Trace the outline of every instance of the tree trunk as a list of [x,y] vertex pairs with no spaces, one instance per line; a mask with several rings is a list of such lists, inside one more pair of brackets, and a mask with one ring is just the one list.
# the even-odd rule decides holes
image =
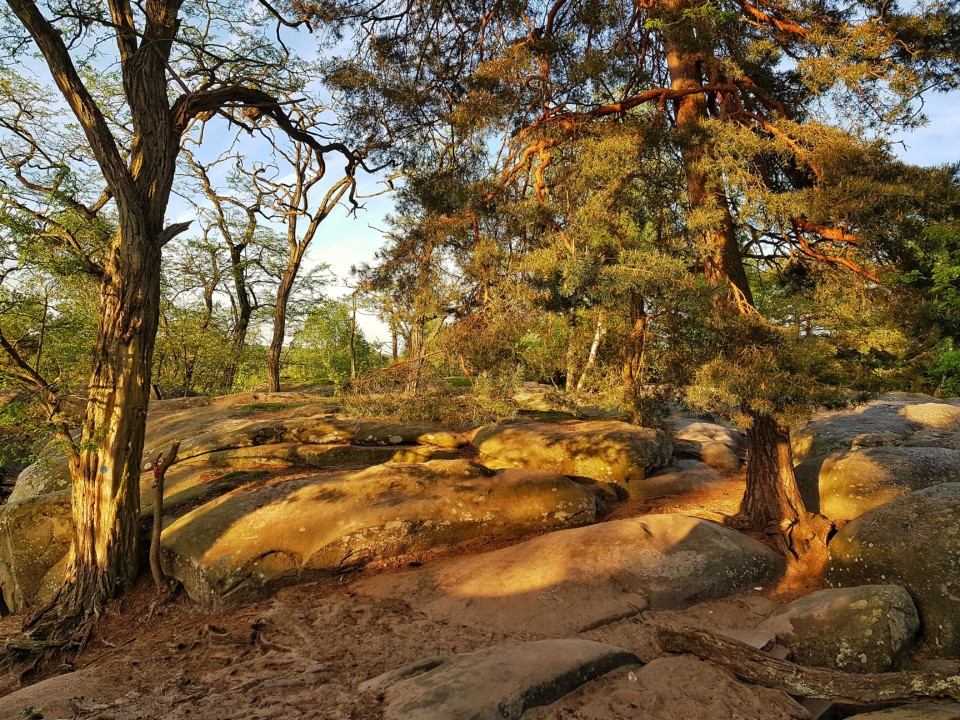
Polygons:
[[[754,311],[753,300],[723,182],[700,169],[708,154],[709,142],[703,124],[708,118],[707,100],[702,91],[704,56],[712,52],[712,48],[699,47],[690,23],[682,18],[683,12],[691,6],[687,0],[667,0],[664,10],[668,24],[663,37],[672,89],[685,93],[674,105],[691,210],[712,209],[719,212],[720,218],[716,225],[703,233],[704,271],[709,280],[729,286],[726,299],[718,304],[717,311],[746,314]],[[806,512],[794,476],[788,429],[780,427],[771,416],[754,414],[754,423],[748,434],[747,491],[741,507],[740,519],[753,529],[766,530],[777,528],[780,534],[780,543],[789,553],[799,557],[815,549],[821,554],[826,532],[822,518],[814,519]]]
[[752,426],[747,431],[748,454],[746,488],[738,518],[746,527],[765,531],[782,540],[782,549],[797,557],[824,550],[827,526],[822,519],[807,512],[796,481],[789,431],[768,414],[752,414]]
[[349,341],[350,367],[350,379],[355,380],[357,375],[355,339],[357,326],[356,314],[357,310],[356,303],[356,295],[354,294],[353,299],[351,321],[351,325]]
[[605,322],[606,320],[606,315],[604,311],[599,311],[594,338],[589,353],[587,361],[576,385],[576,390],[580,391],[584,388],[587,375],[595,364],[598,351],[606,330]]
[[576,350],[575,346],[576,334],[576,310],[571,308],[567,313],[568,341],[566,355],[566,370],[565,391],[569,393],[573,391],[576,385]]
[[406,392],[415,393],[418,389],[424,361],[423,356],[425,344],[425,331],[426,319],[422,314],[418,314],[411,324],[409,341],[407,345],[405,354],[410,364],[406,386]]
[[150,388],[152,355],[159,319],[160,278],[160,245],[136,223],[124,218],[103,280],[100,321],[93,351],[93,368],[89,382],[88,399],[79,448],[71,463],[74,534],[67,573],[67,583],[60,596],[68,611],[98,616],[105,602],[126,590],[137,576],[140,465]]
[[299,256],[292,256],[290,262],[278,288],[277,297],[274,313],[273,333],[269,349],[267,366],[268,374],[268,392],[280,392],[280,374],[281,358],[286,329],[286,316],[288,303],[296,276],[299,270],[300,260]]
[[705,252],[704,267],[707,277],[718,282],[729,282],[734,293],[741,295],[743,301],[752,304],[752,296],[740,253],[740,249],[725,190],[720,178],[712,177],[699,168],[707,155],[708,144],[703,124],[708,118],[707,102],[703,92],[696,92],[703,86],[702,61],[696,38],[688,21],[681,19],[683,11],[689,7],[687,0],[668,0],[664,7],[669,21],[664,37],[665,51],[672,89],[686,94],[674,102],[676,121],[681,143],[681,156],[687,182],[688,198],[692,211],[713,206],[720,214],[719,223],[704,233]]
[[621,368],[621,376],[629,398],[635,399],[639,390],[638,386],[642,379],[645,356],[645,345],[647,333],[648,320],[643,297],[638,295],[632,295],[630,306],[630,328],[624,348],[624,353]]
[[221,386],[224,393],[230,393],[233,389],[249,326],[253,311],[245,278],[242,251],[245,246],[241,247],[231,243],[230,250],[231,274],[235,290],[237,311],[236,321],[232,330],[232,344],[230,357],[224,369]]

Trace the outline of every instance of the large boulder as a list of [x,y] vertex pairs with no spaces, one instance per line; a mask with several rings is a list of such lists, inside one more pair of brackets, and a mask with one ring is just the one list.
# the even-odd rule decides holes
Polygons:
[[812,593],[784,607],[760,626],[760,630],[770,632],[777,642],[793,650],[794,660],[800,664],[852,672],[878,673],[890,670],[899,653],[919,630],[919,616],[909,594],[902,588],[892,585],[869,585],[849,588],[827,589]]
[[630,497],[651,473],[669,464],[671,456],[671,440],[662,432],[617,421],[588,421],[551,424],[543,423],[516,423],[483,427],[474,435],[473,443],[479,452],[480,462],[492,468],[525,467],[554,471],[570,476],[580,476],[611,484]]
[[[453,449],[469,444],[466,436],[434,426],[373,420],[344,418],[329,414],[326,399],[301,393],[280,393],[272,394],[245,393],[214,398],[181,398],[151,402],[147,419],[143,457],[145,481],[151,481],[149,471],[152,460],[168,449],[174,440],[180,440],[179,463],[213,454],[220,460],[232,452],[239,456],[239,451],[248,450],[244,458],[248,464],[256,458],[258,452],[252,448],[279,445],[350,445],[379,447],[428,446],[435,448]],[[17,501],[68,488],[70,482],[67,462],[63,453],[51,452],[19,474],[11,499]],[[264,461],[278,465],[275,453],[271,450],[264,450]],[[381,463],[389,459],[381,452],[375,459]],[[360,454],[355,454],[348,459],[355,462]]]
[[613,645],[581,639],[558,639],[503,645],[448,657],[432,658],[386,673],[360,685],[360,691],[381,693],[385,704],[383,717],[388,720],[517,720],[530,708],[551,703],[587,682],[624,665],[637,665],[641,661],[631,653]]
[[213,607],[245,602],[276,586],[407,553],[425,551],[493,534],[516,535],[592,522],[596,515],[596,499],[589,489],[561,475],[545,471],[513,469],[495,472],[462,460],[437,460],[419,464],[386,464],[353,473],[261,482],[240,488],[203,505],[175,520],[165,529],[162,538],[163,560],[168,573],[182,582],[192,599]]
[[500,629],[506,632],[530,631],[558,638],[635,615],[645,609],[676,609],[701,601],[732,595],[745,588],[769,582],[784,571],[784,560],[759,543],[719,524],[679,515],[648,515],[551,533],[502,550],[447,561],[399,575],[373,577],[356,585],[357,591],[378,597],[417,598],[417,609],[434,619]]
[[51,597],[58,588],[63,575],[65,559],[71,541],[73,527],[70,515],[70,495],[68,490],[42,496],[0,506],[0,615],[18,611],[31,604],[41,602]]
[[836,451],[847,451],[855,447],[861,447],[892,444],[912,444],[906,440],[915,433],[935,431],[946,440],[949,435],[960,431],[960,403],[956,399],[940,400],[925,395],[893,393],[878,398],[868,403],[848,409],[817,414],[807,423],[792,433],[793,451],[797,462],[807,458],[824,457]]
[[832,454],[824,460],[817,474],[798,472],[798,479],[805,496],[816,494],[820,513],[834,520],[850,520],[875,507],[919,489],[946,482],[960,482],[960,452],[938,447],[899,447],[873,447]]
[[909,592],[919,611],[924,639],[935,654],[945,657],[960,657],[960,483],[946,483],[919,490],[870,510],[849,523],[833,537],[828,546],[830,555],[825,574],[826,581],[835,588],[869,584],[897,584]]
[[743,439],[740,432],[730,427],[697,419],[685,418],[677,418],[673,424],[674,455],[681,457],[690,457],[696,459],[726,475],[736,475],[740,470],[740,452],[743,446]]

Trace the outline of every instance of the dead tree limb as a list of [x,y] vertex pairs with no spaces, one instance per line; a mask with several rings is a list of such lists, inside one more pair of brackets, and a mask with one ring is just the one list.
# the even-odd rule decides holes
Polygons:
[[795,696],[829,699],[833,701],[868,705],[931,698],[945,697],[960,701],[960,675],[929,673],[896,672],[875,674],[855,674],[803,666],[777,659],[738,641],[699,630],[660,628],[657,636],[663,649],[672,653],[689,653],[724,667],[741,679],[760,685],[781,690]]
[[153,462],[152,467],[155,480],[153,485],[154,493],[153,523],[149,556],[149,562],[153,578],[158,589],[161,593],[170,591],[170,582],[164,573],[160,561],[160,544],[161,540],[164,494],[165,473],[176,459],[180,444],[180,440],[174,440],[166,457],[161,453]]

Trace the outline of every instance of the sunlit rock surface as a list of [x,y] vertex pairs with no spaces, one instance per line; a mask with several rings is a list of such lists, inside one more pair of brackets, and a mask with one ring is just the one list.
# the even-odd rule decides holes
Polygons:
[[524,467],[548,470],[572,476],[581,476],[608,483],[628,496],[633,496],[647,476],[670,463],[672,449],[670,439],[663,432],[631,425],[622,421],[598,421],[554,423],[514,423],[484,427],[475,434],[473,442],[479,453],[480,462],[492,468]]
[[678,609],[703,600],[722,597],[772,580],[784,572],[784,559],[746,536],[711,522],[679,515],[649,515],[550,533],[502,550],[456,559],[399,575],[373,577],[358,584],[358,591],[376,596],[432,598],[418,607],[431,618],[512,630],[527,630],[556,638],[637,614],[644,609]]
[[919,489],[946,482],[960,482],[960,451],[939,447],[873,447],[832,454],[825,458],[817,473],[798,471],[797,477],[808,508],[817,511],[833,520],[850,520],[880,505]]
[[288,480],[276,479],[245,485],[178,518],[164,530],[162,543],[165,568],[182,583],[193,599],[209,607],[242,602],[255,598],[271,587],[308,579],[319,574],[342,571],[374,560],[456,544],[483,536],[508,536],[589,523],[596,519],[596,498],[588,488],[556,473],[524,469],[493,471],[462,460],[440,460],[417,464],[386,464],[353,473],[317,476]]

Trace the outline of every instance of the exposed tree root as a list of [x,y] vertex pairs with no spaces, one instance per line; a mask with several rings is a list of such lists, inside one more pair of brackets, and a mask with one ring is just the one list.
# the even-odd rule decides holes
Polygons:
[[960,702],[960,675],[903,672],[871,674],[855,674],[803,666],[780,660],[738,641],[699,630],[659,628],[658,639],[664,650],[673,653],[689,653],[722,666],[743,680],[767,687],[775,688],[796,696],[827,699],[837,702],[870,705],[930,698],[951,698]]

